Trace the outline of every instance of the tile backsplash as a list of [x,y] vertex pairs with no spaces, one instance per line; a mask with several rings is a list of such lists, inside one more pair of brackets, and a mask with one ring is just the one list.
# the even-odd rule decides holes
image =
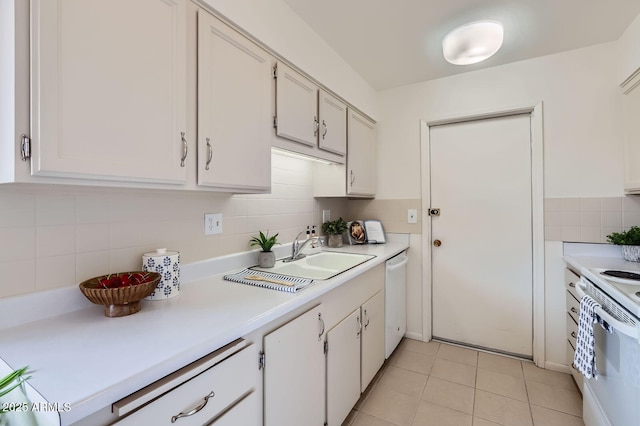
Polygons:
[[[91,277],[111,272],[139,269],[142,254],[163,247],[181,252],[181,262],[187,263],[228,254],[250,250],[248,239],[260,230],[280,234],[280,242],[287,243],[308,225],[320,226],[322,209],[330,209],[332,217],[346,216],[347,201],[340,199],[313,199],[311,163],[274,153],[272,160],[272,193],[263,195],[230,195],[201,191],[180,191],[124,189],[54,185],[0,185],[0,297],[8,296],[73,285]],[[223,213],[223,234],[204,236],[204,213]]]
[[640,226],[640,197],[632,195],[621,197],[587,198],[546,198],[544,211],[545,233],[545,240],[574,242],[607,243],[606,236],[614,232],[620,232],[634,225]]

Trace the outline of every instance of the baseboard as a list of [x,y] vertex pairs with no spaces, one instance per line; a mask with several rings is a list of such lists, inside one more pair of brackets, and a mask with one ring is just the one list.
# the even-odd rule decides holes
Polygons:
[[423,337],[422,334],[411,332],[405,332],[404,337],[407,338],[420,341],[423,341]]
[[547,361],[545,364],[544,368],[550,370],[564,373],[568,374],[572,374],[569,366],[562,364]]

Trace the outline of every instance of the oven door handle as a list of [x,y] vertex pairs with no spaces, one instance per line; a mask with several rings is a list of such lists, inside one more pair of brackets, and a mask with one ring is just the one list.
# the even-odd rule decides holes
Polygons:
[[[599,306],[596,310],[597,315],[611,326],[618,332],[635,339],[640,343],[640,338],[638,328],[632,325],[623,322],[616,319]],[[586,284],[582,277],[576,284],[576,290],[581,300],[586,294]]]

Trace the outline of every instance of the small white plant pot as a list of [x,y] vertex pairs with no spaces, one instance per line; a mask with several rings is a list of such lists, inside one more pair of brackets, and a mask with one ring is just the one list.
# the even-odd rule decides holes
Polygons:
[[275,253],[271,251],[267,252],[262,251],[258,253],[258,265],[261,267],[265,268],[269,268],[274,267],[276,258]]
[[621,246],[622,250],[622,253],[625,260],[635,262],[640,262],[640,246],[627,245],[623,245]]
[[343,237],[340,233],[339,235],[329,235],[328,238],[328,247],[332,248],[336,248],[344,246],[343,245]]

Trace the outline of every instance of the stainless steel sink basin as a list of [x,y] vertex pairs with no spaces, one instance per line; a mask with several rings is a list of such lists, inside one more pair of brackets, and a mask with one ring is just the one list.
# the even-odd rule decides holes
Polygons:
[[253,267],[249,269],[264,271],[297,277],[322,280],[331,278],[371,259],[375,257],[374,255],[334,252],[320,252],[320,253],[307,256],[301,259],[287,263],[283,260],[278,260],[273,268],[267,268]]

